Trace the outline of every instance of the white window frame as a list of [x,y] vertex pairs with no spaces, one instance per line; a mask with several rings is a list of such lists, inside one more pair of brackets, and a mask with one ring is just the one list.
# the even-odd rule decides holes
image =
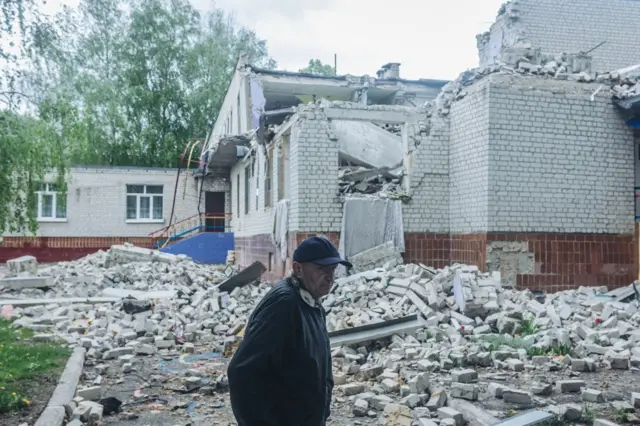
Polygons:
[[[128,184],[125,187],[125,222],[132,224],[155,223],[164,223],[165,221],[164,217],[165,213],[164,202],[164,185],[146,184]],[[136,196],[136,219],[131,219],[127,218],[128,202],[128,196]],[[149,198],[149,210],[150,218],[140,218],[141,204],[141,198]],[[153,219],[153,214],[156,197],[161,197],[162,211],[162,219]],[[143,193],[129,193],[128,186],[138,186],[143,187]],[[152,193],[148,192],[148,187],[162,187],[162,193]]]
[[[43,183],[44,190],[36,191],[37,197],[37,221],[43,223],[67,222],[67,209],[65,209],[65,217],[57,217],[57,207],[59,191],[52,190],[51,188],[53,184],[47,183]],[[42,212],[43,208],[43,196],[50,195],[52,198],[52,216],[43,216]]]

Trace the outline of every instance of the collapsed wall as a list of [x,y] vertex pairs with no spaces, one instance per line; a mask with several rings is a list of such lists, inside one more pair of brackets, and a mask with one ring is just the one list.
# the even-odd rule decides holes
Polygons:
[[637,47],[635,34],[640,27],[640,2],[629,0],[609,0],[605,2],[598,0],[582,0],[578,2],[549,0],[513,0],[502,7],[495,22],[489,31],[477,37],[477,41],[481,67],[493,64],[500,60],[505,49],[517,47],[532,47],[541,49],[543,52],[557,54],[564,52],[575,53],[593,51],[593,71],[604,72],[640,63],[640,52]]

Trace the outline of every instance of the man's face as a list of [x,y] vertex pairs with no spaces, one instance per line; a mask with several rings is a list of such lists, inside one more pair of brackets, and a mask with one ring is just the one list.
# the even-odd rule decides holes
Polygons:
[[308,292],[317,299],[328,294],[333,284],[337,265],[328,265],[324,266],[311,263],[294,263],[294,272],[298,278],[302,280]]

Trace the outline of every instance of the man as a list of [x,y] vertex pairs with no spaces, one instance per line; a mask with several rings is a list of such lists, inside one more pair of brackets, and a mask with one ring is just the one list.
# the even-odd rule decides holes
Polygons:
[[293,272],[290,277],[276,284],[256,307],[249,320],[243,340],[228,367],[228,375],[232,408],[239,426],[323,426],[329,416],[333,382],[330,346],[326,325],[325,313],[318,300],[329,293],[332,286],[337,265],[342,264],[349,268],[351,264],[341,259],[334,245],[324,238],[311,237],[300,244],[293,254]]

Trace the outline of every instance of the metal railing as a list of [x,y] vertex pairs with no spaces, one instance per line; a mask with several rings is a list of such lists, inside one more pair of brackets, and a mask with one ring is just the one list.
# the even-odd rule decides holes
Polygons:
[[149,236],[154,241],[153,248],[161,248],[166,247],[169,243],[186,238],[196,233],[203,232],[227,232],[230,214],[211,214],[204,213],[191,216],[150,233]]

